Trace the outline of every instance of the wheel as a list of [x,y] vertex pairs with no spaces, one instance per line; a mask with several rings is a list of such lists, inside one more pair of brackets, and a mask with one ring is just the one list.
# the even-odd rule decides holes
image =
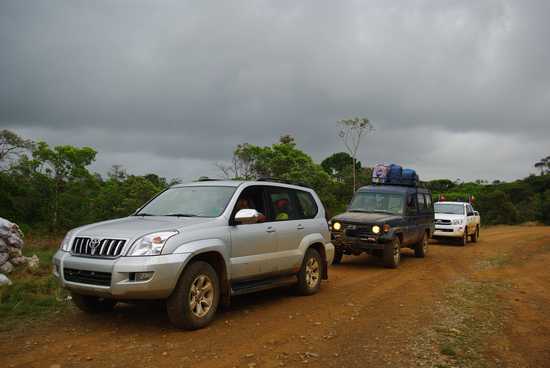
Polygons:
[[423,258],[425,257],[428,250],[428,237],[426,233],[424,233],[422,240],[418,243],[416,245],[414,249],[415,255],[415,257],[419,258]]
[[335,248],[335,252],[332,264],[335,265],[340,264],[342,260],[343,256],[343,251],[337,247]]
[[384,256],[383,254],[384,266],[387,268],[398,268],[400,261],[400,242],[399,238],[394,238],[391,242],[387,243],[384,248]]
[[476,230],[474,234],[471,236],[471,240],[473,243],[477,243],[479,239],[479,226],[476,226]]
[[73,292],[71,295],[73,303],[81,310],[87,313],[91,314],[95,314],[107,312],[112,311],[117,302],[112,299],[100,298],[100,297],[84,295],[78,294]]
[[311,295],[316,293],[319,291],[321,283],[322,262],[321,257],[316,249],[309,248],[306,252],[301,268],[298,274],[298,279],[297,290],[300,295]]
[[202,328],[208,325],[213,319],[215,315],[219,304],[220,296],[219,278],[213,267],[208,263],[201,261],[196,261],[187,266],[183,272],[173,292],[166,302],[168,316],[170,320],[176,327],[188,330],[194,330]]
[[466,246],[468,242],[468,235],[469,237],[467,227],[465,227],[464,233],[460,243],[462,246]]

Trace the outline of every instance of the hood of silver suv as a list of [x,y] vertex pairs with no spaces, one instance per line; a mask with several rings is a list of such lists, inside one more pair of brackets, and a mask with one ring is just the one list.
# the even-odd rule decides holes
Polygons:
[[88,236],[100,238],[119,238],[134,239],[140,237],[149,233],[170,230],[181,230],[188,227],[204,224],[216,220],[212,218],[188,217],[178,217],[156,216],[147,217],[133,216],[129,217],[87,225],[78,229],[76,236]]

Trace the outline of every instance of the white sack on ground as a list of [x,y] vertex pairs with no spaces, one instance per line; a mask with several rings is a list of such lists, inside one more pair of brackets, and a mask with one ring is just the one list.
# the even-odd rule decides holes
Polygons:
[[[0,217],[0,275],[5,277],[6,276],[1,274],[8,274],[14,271],[15,268],[24,265],[26,265],[29,269],[34,270],[38,269],[39,265],[39,258],[35,255],[32,257],[26,257],[22,255],[23,239],[23,234],[18,225]],[[2,276],[3,284],[8,284]]]

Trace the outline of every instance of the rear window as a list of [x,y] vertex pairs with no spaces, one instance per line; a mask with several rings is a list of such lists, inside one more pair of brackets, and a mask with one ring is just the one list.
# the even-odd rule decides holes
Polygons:
[[314,218],[318,212],[318,208],[316,203],[314,199],[310,193],[302,191],[296,191],[296,196],[298,200],[299,209],[299,213],[300,217],[305,219]]

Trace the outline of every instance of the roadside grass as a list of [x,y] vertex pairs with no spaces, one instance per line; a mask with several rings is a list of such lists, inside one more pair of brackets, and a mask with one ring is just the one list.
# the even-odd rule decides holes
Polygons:
[[23,254],[28,257],[36,254],[40,260],[40,265],[38,269],[33,271],[23,267],[8,275],[13,284],[9,286],[0,286],[0,331],[8,330],[25,325],[33,321],[59,313],[66,309],[69,305],[66,300],[66,293],[59,286],[51,271],[51,261],[59,243],[48,239],[43,241],[39,239],[25,240],[29,242],[23,247]]

